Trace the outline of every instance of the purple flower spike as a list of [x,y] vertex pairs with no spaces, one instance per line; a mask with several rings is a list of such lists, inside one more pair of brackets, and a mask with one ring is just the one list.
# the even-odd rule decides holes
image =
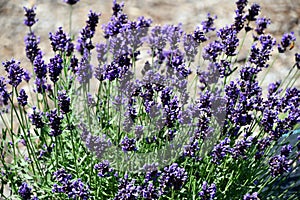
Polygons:
[[56,56],[55,54],[55,57],[50,59],[50,63],[48,65],[51,82],[52,80],[54,84],[55,83],[58,81],[58,78],[63,68],[63,61],[60,55],[61,54],[57,54]]
[[69,56],[73,53],[74,49],[74,45],[72,42],[70,37],[67,37],[66,33],[63,32],[62,27],[59,27],[56,33],[55,34],[51,33],[49,33],[49,39],[51,40],[51,44],[54,52],[58,51],[66,53],[67,56]]
[[269,162],[271,173],[272,176],[275,177],[283,174],[284,173],[289,171],[290,169],[291,160],[289,160],[283,155],[284,156],[278,155],[271,157],[270,161]]
[[23,182],[21,186],[19,188],[18,192],[22,199],[23,200],[29,200],[31,199],[32,191],[31,192],[32,188],[30,188],[26,182]]
[[124,152],[131,151],[136,151],[137,149],[135,145],[136,141],[134,138],[129,138],[126,136],[125,136],[121,143],[122,149]]
[[48,118],[49,122],[49,126],[51,127],[51,130],[49,134],[51,136],[55,136],[53,137],[59,136],[62,132],[62,130],[60,126],[61,126],[61,121],[63,118],[63,116],[58,116],[57,111],[55,108],[54,110],[50,111],[51,112],[46,114]]
[[210,13],[208,13],[207,15],[207,19],[208,20],[202,21],[201,25],[203,26],[202,28],[205,33],[207,33],[211,31],[213,31],[217,28],[214,27],[214,20],[217,19],[217,16],[211,17]]
[[255,31],[256,31],[258,35],[260,35],[264,34],[264,30],[268,27],[267,26],[271,24],[271,20],[266,18],[258,18],[256,21],[256,26]]
[[71,111],[70,108],[70,98],[67,96],[66,91],[59,91],[58,94],[58,103],[62,113],[65,114],[70,112]]
[[19,104],[24,107],[26,104],[27,106],[27,101],[28,97],[24,89],[21,89],[19,95],[17,99]]
[[40,128],[44,127],[44,123],[42,119],[43,113],[38,111],[36,111],[36,107],[33,107],[33,114],[29,115],[29,119],[31,120],[32,124],[36,126],[36,128]]
[[36,23],[39,20],[35,19],[36,14],[35,11],[36,7],[35,6],[31,8],[28,8],[24,7],[25,15],[26,18],[24,19],[24,23],[26,26],[30,27]]
[[5,70],[8,74],[8,79],[9,79],[8,83],[14,87],[17,87],[22,81],[22,79],[24,75],[24,69],[20,67],[20,62],[13,59],[9,60],[11,61],[7,61],[2,63],[5,69]]
[[298,53],[296,53],[295,56],[296,65],[299,70],[300,70],[300,54]]
[[109,161],[105,160],[104,161],[100,163],[95,165],[94,168],[95,169],[98,171],[98,175],[99,177],[103,177],[110,176],[111,172],[113,172],[113,168],[110,167],[110,165]]
[[202,189],[198,194],[201,198],[203,200],[211,200],[215,198],[216,190],[216,185],[213,183],[209,186],[207,182],[205,180],[202,185]]
[[25,46],[25,49],[27,58],[33,63],[35,58],[38,54],[40,50],[40,47],[39,49],[38,45],[40,42],[39,38],[37,38],[35,34],[33,32],[29,32],[31,33],[28,33],[24,40],[26,48]]
[[162,194],[163,193],[165,192],[165,189],[173,189],[178,190],[182,188],[187,179],[187,173],[184,168],[180,168],[177,163],[174,163],[168,167],[165,167],[164,170],[161,175],[159,181]]
[[290,32],[292,33],[285,33],[282,37],[281,43],[279,44],[278,45],[278,49],[279,53],[284,53],[286,50],[288,48],[292,49],[293,47],[294,42],[296,41],[296,36],[295,38],[294,32]]

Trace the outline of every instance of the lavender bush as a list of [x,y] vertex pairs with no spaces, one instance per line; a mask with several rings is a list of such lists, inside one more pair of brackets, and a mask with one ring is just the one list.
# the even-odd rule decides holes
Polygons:
[[[70,8],[69,34],[66,27],[58,27],[57,31],[48,35],[54,55],[47,63],[44,58],[45,54],[39,46],[40,41],[31,28],[38,20],[35,13],[36,7],[24,8],[25,14],[24,24],[29,28],[25,38],[26,54],[33,67],[30,71],[23,69],[19,61],[13,59],[2,62],[6,75],[0,77],[1,157],[1,198],[6,199],[173,199],[258,199],[296,199],[300,197],[299,187],[300,117],[300,90],[294,86],[299,77],[300,53],[295,53],[294,64],[284,80],[275,80],[266,88],[262,87],[264,77],[272,67],[278,55],[294,49],[296,39],[293,32],[284,34],[279,41],[266,32],[271,20],[260,16],[260,6],[256,4],[248,5],[247,0],[237,0],[233,23],[220,28],[214,26],[217,17],[210,14],[192,33],[184,32],[181,24],[173,25],[154,26],[152,20],[141,17],[133,21],[123,12],[124,4],[113,1],[111,20],[102,25],[104,40],[99,42],[92,41],[101,18],[101,13],[90,11],[85,26],[77,36],[72,34],[72,7],[80,4],[80,0],[64,1]],[[240,58],[240,52],[246,48],[244,42],[251,37],[252,43],[245,60]]]

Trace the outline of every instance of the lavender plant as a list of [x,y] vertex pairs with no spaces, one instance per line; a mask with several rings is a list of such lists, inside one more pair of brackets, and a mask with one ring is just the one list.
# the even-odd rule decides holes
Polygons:
[[[300,91],[295,85],[299,78],[300,54],[295,52],[294,63],[285,80],[274,80],[267,89],[261,86],[264,79],[259,77],[273,67],[275,56],[293,50],[296,39],[293,32],[282,35],[281,41],[277,41],[267,30],[271,20],[260,16],[260,6],[256,4],[249,5],[247,0],[237,0],[233,23],[220,28],[213,25],[217,17],[210,14],[192,33],[185,32],[181,24],[173,25],[152,26],[152,20],[140,17],[132,21],[123,10],[124,4],[113,0],[112,15],[109,22],[103,24],[103,41],[93,41],[101,14],[91,11],[88,15],[86,25],[80,32],[77,40],[71,31],[72,7],[80,4],[79,0],[63,1],[71,6],[69,32],[65,32],[63,27],[58,27],[57,32],[48,34],[54,55],[47,63],[44,59],[45,52],[39,46],[40,41],[31,28],[37,22],[35,8],[24,8],[25,14],[24,24],[29,28],[25,39],[26,55],[33,66],[29,74],[14,58],[3,62],[6,75],[0,77],[1,157],[1,181],[0,196],[5,199],[154,199],[299,199],[300,105]],[[250,37],[253,43],[244,62],[239,59],[240,52],[245,48],[244,41]],[[97,66],[92,61],[93,55],[97,58]]]

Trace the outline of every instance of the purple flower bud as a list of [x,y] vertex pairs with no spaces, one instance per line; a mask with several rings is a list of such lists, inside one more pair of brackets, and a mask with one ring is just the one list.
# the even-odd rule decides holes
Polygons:
[[24,7],[25,15],[26,18],[24,19],[24,23],[26,26],[30,27],[36,23],[39,20],[35,19],[36,14],[35,11],[36,7],[35,6],[31,8],[28,8]]
[[33,114],[29,115],[29,119],[30,119],[32,124],[35,125],[36,128],[42,128],[44,127],[44,123],[42,119],[42,117],[43,113],[41,112],[36,111],[36,107],[33,107]]
[[24,107],[26,104],[27,106],[27,101],[28,97],[24,89],[21,89],[19,95],[17,99],[19,104]]
[[58,91],[58,103],[62,113],[65,114],[69,113],[71,111],[70,108],[70,98],[67,96],[66,91]]
[[112,171],[113,173],[113,168],[110,167],[110,165],[109,161],[105,160],[104,161],[100,163],[95,165],[94,168],[95,169],[98,171],[98,175],[99,177],[103,177],[110,176],[111,174]]
[[59,136],[62,132],[61,126],[60,128],[62,122],[60,121],[64,118],[63,117],[62,115],[58,116],[57,111],[55,108],[54,110],[53,110],[48,113],[46,113],[46,115],[49,121],[49,125],[51,128],[51,130],[49,134],[51,136],[55,136],[53,137]]
[[271,174],[274,177],[281,175],[284,173],[289,171],[290,169],[290,165],[292,161],[287,159],[283,154],[283,156],[279,155],[272,156],[269,162]]
[[30,188],[26,182],[23,182],[20,187],[19,186],[18,192],[22,199],[23,200],[30,200],[31,198],[32,192],[32,188]]
[[216,190],[216,186],[213,182],[210,186],[205,180],[202,185],[202,189],[198,194],[201,198],[203,200],[211,200],[215,198]]
[[2,63],[5,69],[5,70],[8,74],[8,79],[9,79],[8,83],[14,87],[17,87],[22,81],[23,75],[24,77],[24,72],[23,68],[20,67],[20,62],[13,59],[9,60],[11,61],[7,61]]
[[126,136],[125,136],[121,143],[122,149],[124,152],[131,151],[136,151],[137,149],[135,145],[136,145],[136,140],[133,138],[129,138]]
[[55,34],[51,33],[49,33],[49,39],[50,39],[53,51],[55,52],[60,51],[58,52],[66,53],[67,56],[69,56],[73,53],[74,49],[74,45],[72,42],[70,37],[67,37],[66,33],[63,32],[62,27],[59,27],[56,33]]
[[38,45],[40,41],[39,38],[37,38],[33,32],[29,32],[31,33],[28,33],[24,40],[25,44],[25,49],[27,58],[33,63],[35,58],[38,54],[40,50],[40,47],[39,49]]
[[50,59],[50,63],[48,65],[51,82],[52,80],[55,84],[58,80],[58,78],[63,68],[63,61],[60,55],[61,54],[56,54],[55,57]]
[[296,36],[295,38],[294,32],[290,32],[292,33],[285,33],[282,37],[281,42],[282,43],[278,44],[278,49],[279,53],[284,53],[288,47],[289,48],[292,49],[295,41],[296,41]]

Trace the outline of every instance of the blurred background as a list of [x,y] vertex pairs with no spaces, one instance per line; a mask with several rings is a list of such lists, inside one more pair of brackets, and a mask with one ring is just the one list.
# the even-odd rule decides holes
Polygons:
[[[25,55],[24,37],[29,29],[23,24],[24,14],[23,6],[30,7],[35,4],[38,22],[33,26],[33,30],[40,38],[40,47],[45,54],[46,62],[53,55],[48,38],[50,32],[56,32],[57,28],[62,26],[65,32],[69,30],[68,26],[69,6],[61,0],[0,0],[0,60],[4,61],[13,57],[21,61],[23,68],[32,67]],[[232,23],[235,9],[235,0],[172,0],[124,0],[125,4],[125,11],[132,20],[142,15],[153,20],[153,25],[160,24],[175,24],[182,23],[185,31],[190,32],[206,18],[207,13],[218,16],[216,23],[217,29]],[[300,30],[299,24],[300,12],[300,0],[259,0],[258,3],[262,6],[261,16],[265,16],[271,19],[272,23],[268,30],[279,42],[283,33],[287,32],[294,31],[299,40]],[[90,9],[97,12],[101,12],[100,23],[94,41],[95,44],[104,39],[101,30],[101,25],[108,22],[111,15],[112,0],[82,0],[74,5],[73,13],[72,34],[74,34],[76,39],[80,30],[84,26]],[[300,42],[297,41],[294,50],[286,55],[281,55],[276,62],[276,66],[268,76],[270,79],[277,79],[288,73],[289,68],[293,65],[294,59],[293,54],[298,51]],[[250,0],[249,4],[253,3],[256,1]],[[0,72],[4,72],[1,68]],[[293,57],[288,59],[289,56]]]

